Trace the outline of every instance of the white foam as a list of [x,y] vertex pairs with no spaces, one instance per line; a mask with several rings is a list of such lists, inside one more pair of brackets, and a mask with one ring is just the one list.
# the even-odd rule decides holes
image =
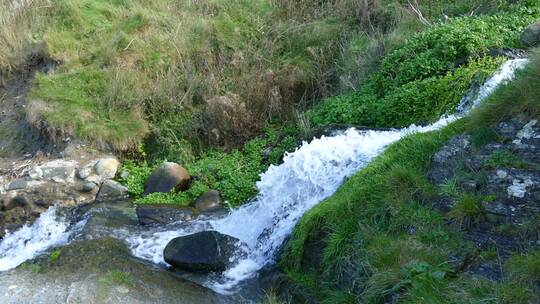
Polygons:
[[68,230],[69,225],[65,219],[58,217],[56,207],[51,207],[45,212],[41,214],[34,224],[30,226],[26,225],[14,232],[6,234],[0,243],[0,271],[4,271],[16,267],[27,260],[35,257],[51,248],[57,247],[67,243],[71,234]]

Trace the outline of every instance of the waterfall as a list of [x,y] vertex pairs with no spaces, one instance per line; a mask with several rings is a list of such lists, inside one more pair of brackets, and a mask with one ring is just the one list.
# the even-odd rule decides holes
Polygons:
[[143,233],[131,236],[126,240],[135,256],[165,265],[163,258],[163,249],[170,240],[176,237],[204,230],[214,230],[237,238],[247,245],[241,248],[246,254],[234,261],[234,265],[217,278],[207,281],[205,285],[221,293],[231,292],[238,283],[256,275],[257,271],[274,260],[276,252],[293,229],[301,216],[312,207],[334,193],[345,179],[367,165],[372,159],[380,154],[389,145],[410,134],[437,130],[462,117],[492,93],[498,85],[512,79],[515,71],[525,65],[527,59],[515,59],[505,62],[497,73],[487,80],[474,96],[464,96],[456,114],[443,116],[433,124],[425,126],[414,125],[401,129],[383,131],[350,129],[339,135],[314,139],[309,143],[305,142],[294,152],[285,155],[281,165],[270,167],[261,177],[257,184],[258,196],[252,201],[237,209],[231,211],[226,217],[215,220],[198,220],[186,225],[163,231]]
[[[435,123],[425,126],[412,125],[406,128],[382,131],[349,129],[335,136],[314,139],[310,142],[305,142],[295,152],[286,154],[281,165],[271,167],[261,175],[260,180],[257,184],[258,194],[256,198],[219,219],[202,218],[191,222],[181,223],[159,228],[142,228],[136,233],[127,234],[119,231],[115,236],[125,241],[129,246],[133,255],[157,264],[165,264],[163,257],[163,250],[169,241],[178,236],[186,235],[205,230],[213,230],[236,237],[246,244],[241,249],[245,254],[233,261],[233,266],[220,275],[209,277],[205,285],[221,293],[233,292],[239,282],[255,276],[262,267],[274,262],[275,254],[303,214],[317,204],[334,193],[346,179],[368,164],[375,157],[381,154],[387,146],[412,133],[437,130],[462,117],[494,91],[498,85],[512,79],[515,71],[525,65],[527,59],[516,59],[505,62],[498,72],[485,83],[474,96],[464,97],[456,114],[442,117]],[[65,245],[73,235],[85,222],[70,226],[66,218],[58,216],[56,208],[52,207],[41,215],[32,226],[25,226],[14,232],[6,234],[0,242],[0,271],[10,269],[55,247]]]

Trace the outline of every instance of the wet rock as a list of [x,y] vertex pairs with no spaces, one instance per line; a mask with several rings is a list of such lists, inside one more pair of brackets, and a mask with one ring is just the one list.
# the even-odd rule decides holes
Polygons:
[[115,181],[111,180],[107,180],[102,184],[98,193],[96,197],[96,201],[99,202],[122,200],[128,198],[127,188],[119,183]]
[[239,243],[239,240],[215,231],[205,231],[194,234],[175,238],[168,243],[164,251],[164,260],[175,268],[192,271],[224,271],[229,264],[230,258],[235,254],[235,245]]
[[501,48],[497,49],[490,49],[488,54],[492,57],[506,57],[510,59],[514,59],[523,58],[527,56],[526,51],[520,49],[504,48]]
[[34,271],[29,267],[21,267],[0,273],[0,293],[3,303],[10,304],[41,303],[45,304],[64,303],[93,303],[97,304],[112,303],[124,304],[145,303],[158,303],[211,304],[224,303],[219,300],[221,296],[206,288],[191,282],[176,277],[170,272],[135,259],[131,255],[129,250],[121,241],[110,238],[101,238],[92,240],[76,241],[62,248],[59,257],[53,262],[46,257],[29,262],[41,271]]
[[100,159],[95,165],[95,170],[98,176],[104,180],[107,179],[113,179],[116,174],[119,164],[118,160],[114,158],[106,158],[104,159]]
[[529,26],[521,33],[520,38],[521,46],[524,48],[529,48],[536,47],[540,46],[540,21],[537,21]]
[[167,193],[173,190],[173,189],[179,191],[186,190],[189,186],[191,179],[189,174],[186,169],[179,165],[175,163],[169,162],[165,162],[154,170],[146,182],[144,188],[144,195],[157,192]]
[[218,211],[223,209],[223,206],[221,196],[219,192],[215,190],[210,190],[198,197],[195,203],[196,209],[200,212],[213,212]]
[[140,225],[160,224],[162,225],[176,222],[181,221],[189,221],[193,219],[197,216],[197,212],[193,208],[185,207],[180,207],[157,205],[140,205],[136,207],[136,212]]

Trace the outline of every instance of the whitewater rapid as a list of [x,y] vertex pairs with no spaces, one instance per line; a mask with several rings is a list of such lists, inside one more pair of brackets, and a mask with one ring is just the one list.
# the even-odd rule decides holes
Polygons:
[[69,241],[70,237],[84,225],[83,221],[71,228],[67,219],[57,214],[57,208],[53,206],[43,213],[40,216],[32,225],[25,225],[15,232],[6,234],[0,243],[0,271],[4,271],[16,267],[24,262],[41,254],[52,248],[64,245]]
[[[349,129],[335,136],[317,138],[309,142],[305,142],[295,151],[284,156],[283,163],[277,166],[272,166],[260,176],[260,180],[257,184],[258,194],[256,198],[219,219],[200,219],[159,228],[142,228],[135,232],[118,231],[115,236],[128,244],[133,255],[157,264],[166,265],[163,256],[163,250],[168,242],[176,237],[206,230],[213,230],[236,237],[246,245],[240,248],[245,253],[232,261],[233,266],[223,273],[210,276],[204,285],[220,293],[233,293],[238,283],[257,275],[258,271],[268,264],[274,263],[276,253],[303,214],[317,204],[334,193],[346,179],[368,164],[375,157],[381,154],[389,145],[410,134],[437,130],[462,117],[479,104],[501,84],[512,79],[515,71],[526,64],[527,59],[513,59],[504,63],[499,70],[473,95],[464,97],[455,114],[443,116],[435,123],[425,126],[412,125],[406,128],[382,131]],[[58,216],[55,207],[46,212],[31,226],[26,226],[15,232],[7,235],[0,241],[0,271],[7,270],[52,248],[66,244],[75,230],[84,223],[70,228],[67,219]]]
[[434,123],[426,126],[418,126],[414,125],[401,129],[382,131],[349,129],[339,135],[314,139],[310,143],[305,142],[295,152],[286,154],[281,165],[270,167],[261,177],[257,184],[258,196],[252,201],[237,209],[231,211],[226,217],[215,220],[197,220],[185,226],[163,231],[143,233],[128,237],[127,241],[135,256],[160,264],[165,264],[163,257],[163,250],[169,241],[176,237],[204,230],[214,230],[237,238],[248,246],[241,247],[246,255],[234,261],[234,266],[225,271],[222,275],[206,282],[206,286],[222,293],[233,292],[238,283],[256,275],[258,271],[266,265],[274,262],[275,254],[303,214],[317,204],[335,192],[345,179],[367,165],[375,157],[385,150],[387,146],[410,134],[438,130],[464,116],[479,104],[495,90],[497,86],[512,79],[516,70],[524,66],[528,59],[514,59],[504,63],[499,70],[473,95],[464,97],[458,108],[456,114],[444,116]]

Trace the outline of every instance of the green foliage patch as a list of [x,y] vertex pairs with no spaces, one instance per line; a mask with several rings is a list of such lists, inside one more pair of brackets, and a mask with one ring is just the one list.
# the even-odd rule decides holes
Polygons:
[[127,187],[130,194],[136,198],[135,204],[177,204],[187,206],[194,202],[198,196],[211,189],[218,190],[230,207],[236,207],[246,202],[257,193],[255,185],[259,179],[259,175],[267,169],[269,165],[278,163],[285,152],[293,150],[298,145],[297,132],[294,128],[277,129],[268,127],[265,138],[256,138],[247,142],[241,150],[235,150],[229,153],[217,150],[204,153],[201,157],[191,162],[187,162],[182,164],[194,178],[188,190],[176,193],[155,193],[142,197],[145,182],[153,170],[159,163],[153,165],[143,162],[137,164],[129,161],[124,164],[122,169],[128,172],[128,176],[120,181]]
[[403,45],[384,57],[378,70],[364,82],[358,91],[325,100],[308,113],[311,122],[316,125],[335,123],[344,123],[375,127],[400,127],[415,123],[424,124],[434,121],[442,114],[452,112],[466,92],[472,87],[480,84],[497,68],[501,61],[484,56],[490,49],[519,46],[519,35],[522,29],[540,16],[540,6],[517,6],[508,12],[486,16],[454,18],[447,22],[438,24],[412,37]]

